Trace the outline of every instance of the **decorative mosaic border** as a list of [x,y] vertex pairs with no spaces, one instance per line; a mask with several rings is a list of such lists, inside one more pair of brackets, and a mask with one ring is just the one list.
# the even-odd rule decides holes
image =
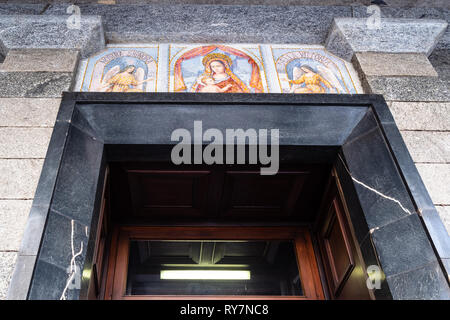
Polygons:
[[357,73],[351,64],[325,50],[323,46],[244,44],[173,44],[161,43],[159,44],[111,44],[104,50],[80,62],[75,91],[108,92],[217,92],[274,93],[334,93],[359,94],[363,92]]

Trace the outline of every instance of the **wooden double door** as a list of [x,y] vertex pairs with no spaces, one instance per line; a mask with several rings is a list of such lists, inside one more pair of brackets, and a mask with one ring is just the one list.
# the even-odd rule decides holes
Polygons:
[[[288,227],[121,227],[116,230],[110,257],[105,295],[106,299],[292,299],[300,300],[324,298],[322,286],[309,232],[305,228]],[[222,278],[206,279],[181,278],[161,280],[162,269],[169,271],[177,271],[224,272],[246,271],[252,275],[245,279],[226,279]]]
[[[274,177],[262,177],[253,170],[230,168],[215,170],[201,170],[148,167],[125,164],[113,166],[108,172],[106,180],[89,294],[90,299],[280,299],[294,300],[325,299],[372,299],[373,295],[366,285],[367,275],[338,179],[334,172],[315,166],[282,169],[279,175]],[[249,275],[246,279],[223,279],[239,271]],[[164,278],[163,274],[184,274],[184,278]],[[222,274],[221,277],[204,279],[205,274]]]

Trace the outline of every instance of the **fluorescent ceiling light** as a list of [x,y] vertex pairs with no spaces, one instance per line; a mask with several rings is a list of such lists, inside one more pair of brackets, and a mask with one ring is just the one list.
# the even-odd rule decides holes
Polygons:
[[250,271],[244,270],[161,270],[160,274],[160,278],[164,280],[170,279],[189,280],[250,280]]

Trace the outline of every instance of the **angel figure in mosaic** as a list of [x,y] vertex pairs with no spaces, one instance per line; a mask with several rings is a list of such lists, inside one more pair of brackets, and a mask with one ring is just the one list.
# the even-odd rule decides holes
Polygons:
[[317,72],[308,65],[301,65],[303,66],[293,68],[293,80],[288,80],[292,85],[290,93],[326,93],[325,87],[331,90],[331,92],[336,93],[345,92],[341,85],[339,81],[333,73],[328,68],[321,66],[317,66]]
[[138,87],[144,83],[155,79],[149,78],[144,80],[145,73],[143,68],[137,68],[133,65],[128,65],[122,70],[120,70],[120,66],[116,65],[107,72],[102,80],[102,91],[111,92],[143,92],[143,89]]

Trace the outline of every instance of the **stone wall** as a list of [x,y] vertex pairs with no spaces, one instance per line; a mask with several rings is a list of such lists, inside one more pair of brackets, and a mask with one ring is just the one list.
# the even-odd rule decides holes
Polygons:
[[[65,42],[65,37],[79,38],[70,33],[66,34],[56,31],[52,49],[43,49],[42,40],[31,45],[26,41],[16,48],[12,45],[17,35],[13,34],[7,39],[12,47],[0,49],[6,57],[0,67],[0,157],[0,175],[2,179],[0,186],[0,299],[4,299],[20,247],[21,240],[59,105],[61,92],[72,88],[77,62],[81,56],[86,56],[104,46],[103,31],[98,25],[98,17],[89,22],[92,28],[102,36],[86,37],[84,42]],[[352,61],[359,71],[367,92],[383,94],[388,102],[396,122],[435,205],[450,233],[450,93],[450,79],[448,30],[429,57],[422,51],[418,53],[381,53],[354,52]],[[266,31],[271,34],[251,34],[254,40],[273,41],[274,35],[279,34],[300,20],[302,25],[281,38],[287,42],[325,44],[328,32],[332,26],[333,17],[352,17],[364,15],[365,7],[346,7],[343,0],[343,7],[296,8],[297,12],[289,11],[285,21],[271,22]],[[123,24],[116,24],[117,8],[96,6],[92,7],[86,6],[84,11],[102,16],[107,40],[128,41],[134,39],[149,41],[162,34],[167,36],[165,28],[170,28],[170,14],[159,7],[161,15],[166,14],[168,19],[160,24],[147,23],[139,35],[134,20],[121,19]],[[65,22],[54,16],[64,14],[65,6],[23,5],[0,5],[0,14],[18,14],[37,15],[28,19],[31,26],[41,13],[48,14],[53,23]],[[448,10],[427,8],[404,9],[383,8],[383,13],[390,17],[448,19]],[[259,22],[267,21],[267,17],[278,17],[275,13],[282,9],[259,7],[251,20],[240,25],[250,31],[261,30]],[[237,39],[248,41],[252,37],[229,32],[228,36],[222,29],[212,29],[213,36],[232,37],[222,40],[231,42]],[[227,23],[227,19],[235,19],[233,12],[241,14],[243,8],[230,6],[220,15],[221,23]],[[141,9],[130,6],[126,12],[128,17],[132,17]],[[198,39],[195,32],[183,34],[185,41]],[[185,9],[186,15],[196,15],[196,8]],[[208,12],[217,12],[218,7],[204,9]],[[91,39],[97,39],[100,43],[92,43]],[[322,26],[315,29],[318,20]],[[209,35],[204,33],[200,40],[204,39]],[[180,36],[174,33],[175,40]],[[174,22],[177,29],[179,22]]]
[[[27,4],[41,4],[43,7],[46,4],[76,3],[81,4],[95,3],[110,4],[172,4],[211,4],[212,2],[217,5],[268,5],[313,6],[318,4],[317,0],[213,0],[215,1],[207,0],[74,0],[24,0],[20,1],[14,0],[0,0],[0,3],[8,3],[21,2],[23,7],[27,7]],[[394,7],[412,7],[416,6],[421,7],[449,7],[447,0],[429,0],[425,1],[415,0],[389,0],[389,6]],[[344,6],[355,5],[370,5],[373,0],[321,0],[320,5]]]
[[430,61],[422,54],[391,54],[357,53],[354,57],[354,63],[362,76],[366,91],[383,94],[386,99],[403,138],[447,230],[450,234],[450,92],[450,70],[448,62],[450,59],[449,50],[435,50],[430,57]]
[[22,236],[30,209],[51,133],[53,124],[59,104],[59,99],[8,98],[0,98],[0,173],[2,180],[0,188],[0,298],[5,298],[10,276],[11,276]]
[[2,177],[0,185],[0,299],[5,299],[10,278],[14,268],[22,237],[49,142],[59,106],[61,91],[70,90],[72,81],[78,60],[78,51],[52,49],[36,50],[10,50],[5,60],[0,66],[0,76],[3,84],[0,90],[0,176]]

